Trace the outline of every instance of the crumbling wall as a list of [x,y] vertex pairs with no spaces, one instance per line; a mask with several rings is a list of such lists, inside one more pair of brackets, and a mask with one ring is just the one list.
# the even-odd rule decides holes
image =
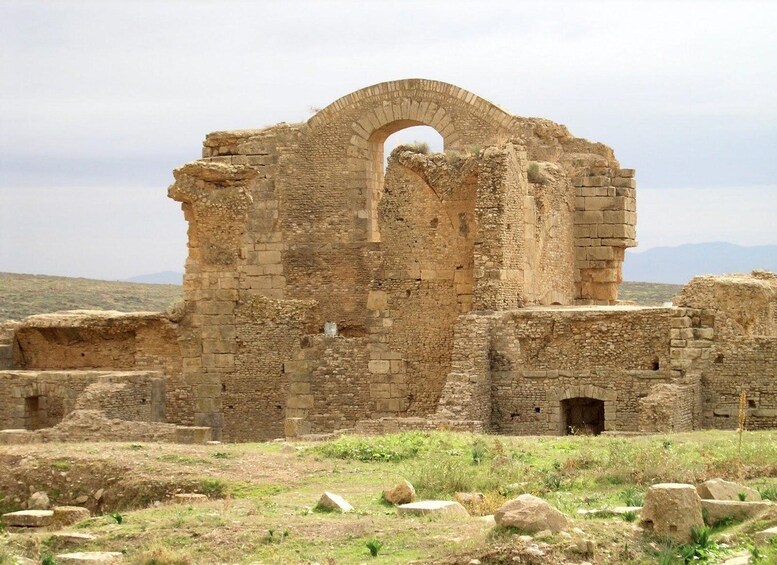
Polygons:
[[702,276],[694,278],[674,300],[691,316],[692,322],[681,337],[695,340],[704,346],[696,355],[692,367],[701,374],[701,390],[702,402],[701,425],[706,428],[733,429],[738,428],[740,396],[746,394],[747,429],[764,429],[777,427],[777,324],[774,319],[777,308],[777,274],[762,271],[756,271],[749,275]]
[[670,384],[666,383],[657,385],[651,388],[647,396],[640,399],[639,406],[639,431],[646,433],[667,433],[692,431],[694,427],[695,400],[698,384]]
[[572,398],[591,398],[605,402],[605,430],[637,431],[639,421],[639,398],[646,396],[655,383],[668,382],[673,378],[670,362],[669,337],[673,314],[672,309],[622,308],[578,308],[569,309],[533,308],[500,313],[493,327],[491,350],[491,395],[493,406],[491,423],[495,431],[512,434],[549,434],[564,433],[560,401]]
[[104,410],[110,417],[131,421],[160,421],[164,419],[165,411],[164,374],[156,371],[127,371],[83,370],[46,371],[12,370],[0,372],[0,429],[41,429],[56,425],[74,410],[83,409]]

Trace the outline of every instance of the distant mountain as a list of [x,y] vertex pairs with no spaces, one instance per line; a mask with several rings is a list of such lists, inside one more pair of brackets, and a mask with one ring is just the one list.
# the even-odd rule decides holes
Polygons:
[[623,280],[628,281],[636,281],[684,284],[696,275],[738,273],[748,273],[753,270],[769,270],[777,272],[777,245],[771,245],[747,247],[721,242],[687,244],[674,247],[659,247],[640,252],[627,252],[623,268]]
[[141,275],[126,279],[124,282],[128,282],[152,284],[170,284],[181,285],[182,283],[183,273],[170,271],[165,271],[163,272]]

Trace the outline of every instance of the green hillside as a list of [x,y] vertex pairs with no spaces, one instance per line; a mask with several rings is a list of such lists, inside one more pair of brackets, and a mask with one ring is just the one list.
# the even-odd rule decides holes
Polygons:
[[61,310],[88,309],[97,309],[127,311],[160,311],[166,309],[169,304],[181,296],[181,285],[145,284],[75,278],[20,274],[0,273],[0,320],[9,319],[20,319],[33,314],[46,313]]
[[652,306],[661,305],[666,302],[671,302],[672,298],[679,293],[683,286],[679,284],[671,284],[640,282],[623,282],[619,288],[619,299],[625,301],[632,301],[640,305]]

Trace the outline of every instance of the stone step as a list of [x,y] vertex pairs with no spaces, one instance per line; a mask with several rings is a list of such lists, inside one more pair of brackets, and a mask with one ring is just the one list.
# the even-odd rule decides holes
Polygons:
[[755,501],[751,502],[727,500],[706,500],[701,500],[701,505],[708,523],[713,526],[718,523],[727,519],[743,520],[751,518],[774,506],[774,504],[768,501]]
[[19,528],[41,528],[49,526],[53,523],[54,512],[50,510],[23,510],[2,515],[2,522],[6,527]]
[[754,540],[759,543],[766,543],[773,539],[777,539],[777,526],[775,526],[759,532],[754,535]]
[[76,552],[78,553],[56,554],[56,561],[62,565],[72,564],[91,563],[111,564],[123,561],[123,554],[119,552]]
[[67,531],[63,532],[52,533],[50,539],[62,543],[62,544],[73,545],[95,541],[97,538],[95,535],[83,532],[72,532]]
[[436,515],[452,515],[469,516],[468,512],[460,503],[453,501],[425,500],[401,505],[397,506],[397,511],[399,515],[413,516]]

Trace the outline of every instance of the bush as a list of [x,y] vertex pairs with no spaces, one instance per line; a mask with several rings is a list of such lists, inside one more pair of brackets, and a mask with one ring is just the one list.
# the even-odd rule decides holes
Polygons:
[[411,144],[403,145],[408,150],[416,153],[425,154],[430,154],[430,147],[427,142],[419,141],[415,141]]
[[372,557],[377,557],[379,552],[383,545],[383,543],[375,538],[373,538],[366,542],[366,545]]
[[217,497],[224,496],[227,490],[227,486],[224,480],[212,478],[205,478],[200,480],[199,490],[204,494]]

